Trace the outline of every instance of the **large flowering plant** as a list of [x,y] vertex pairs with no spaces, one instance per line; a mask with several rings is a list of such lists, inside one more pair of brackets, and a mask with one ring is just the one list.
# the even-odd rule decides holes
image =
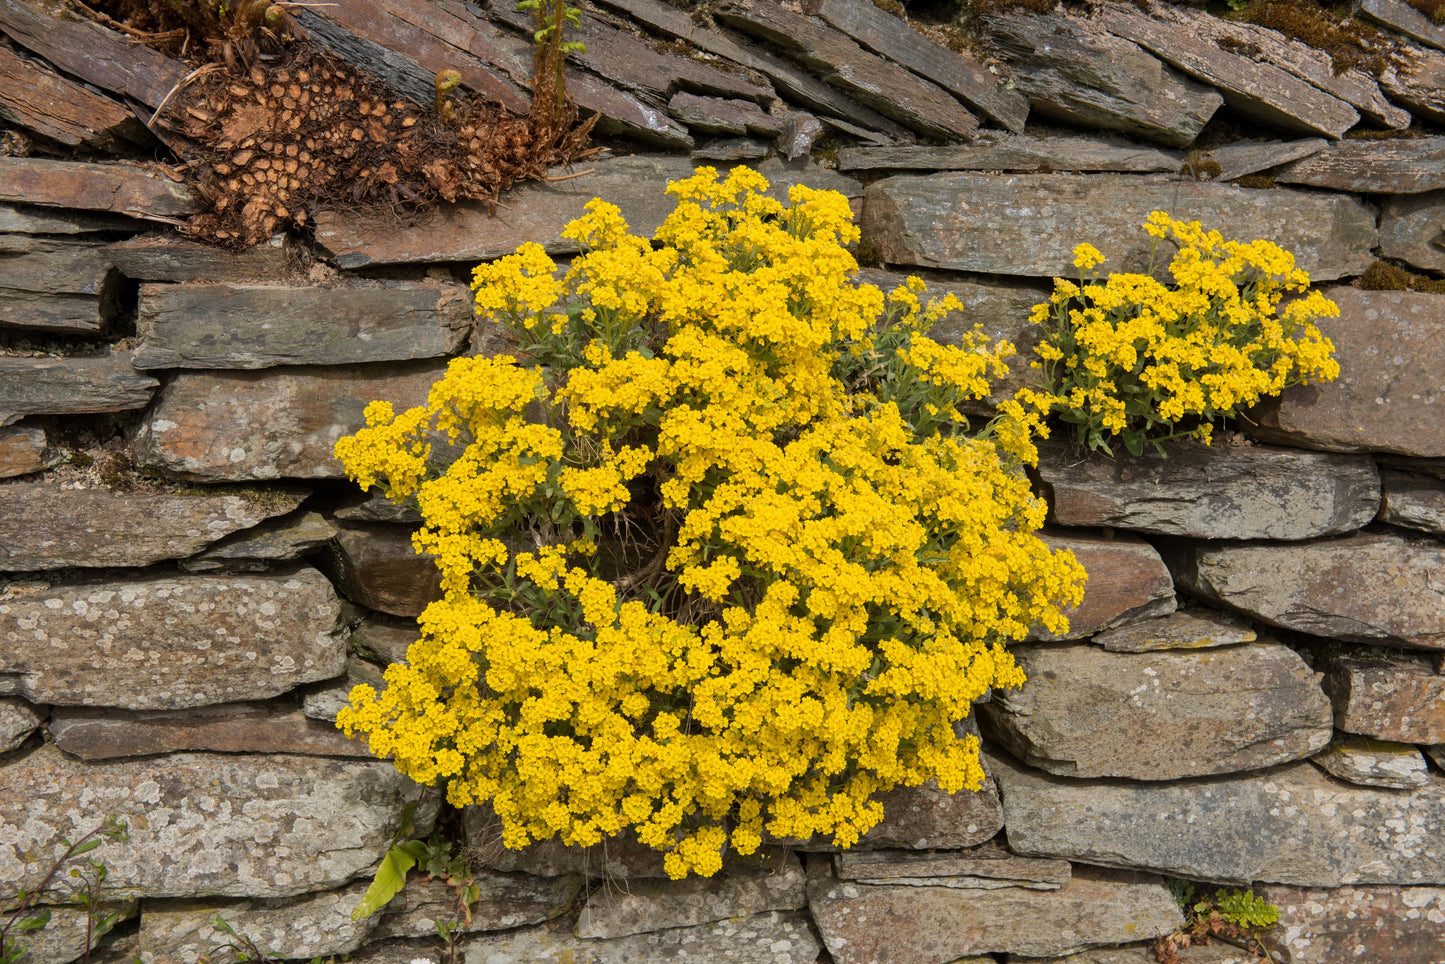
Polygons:
[[[1330,343],[1311,322],[1317,318],[1338,316],[1338,307],[1317,291],[1306,293],[1310,281],[1289,252],[1263,239],[1246,243],[1225,240],[1217,231],[1205,231],[1199,222],[1181,222],[1158,210],[1149,215],[1144,228],[1156,241],[1171,240],[1177,249],[1168,267],[1172,285],[1145,274],[1113,273],[1100,283],[1095,270],[1106,259],[1090,244],[1076,246],[1074,265],[1081,270],[1080,284],[1058,278],[1051,300],[1036,306],[1031,319],[1045,328],[1033,367],[1043,370],[1045,392],[1023,392],[1021,397],[1073,426],[1080,444],[1113,454],[1108,439],[1117,438],[1131,454],[1139,455],[1146,441],[1155,444],[1181,434],[1209,442],[1213,420],[1233,416],[1261,399],[1310,380],[1331,381],[1340,372]],[[1283,298],[1297,296],[1279,310]]]
[[[416,505],[424,521],[414,543],[441,567],[444,596],[421,616],[421,639],[387,673],[384,691],[359,686],[337,721],[418,782],[443,784],[452,805],[491,802],[509,847],[549,838],[586,846],[626,830],[665,854],[669,874],[715,873],[727,847],[748,855],[765,839],[826,835],[845,848],[880,821],[879,792],[932,779],[949,792],[981,785],[977,741],[955,727],[991,686],[1017,687],[1024,678],[1004,646],[1036,625],[1062,630],[1060,606],[1079,601],[1083,573],[1069,552],[1052,551],[1035,536],[1045,512],[1018,466],[1032,459],[1037,416],[1013,401],[985,430],[971,433],[957,405],[986,396],[1011,348],[973,333],[954,346],[929,339],[929,326],[958,302],[921,303],[916,278],[889,294],[853,281],[857,265],[845,247],[859,236],[842,195],[794,186],[787,206],[769,198],[761,175],[739,167],[724,180],[708,167],[667,188],[678,204],[651,241],[632,235],[615,206],[596,200],[563,233],[582,249],[563,276],[535,243],[474,271],[477,310],[513,331],[517,355],[456,359],[423,406],[397,415],[384,401],[367,408],[367,427],[336,446],[351,477]],[[440,434],[465,449],[448,466],[433,464],[432,441]]]

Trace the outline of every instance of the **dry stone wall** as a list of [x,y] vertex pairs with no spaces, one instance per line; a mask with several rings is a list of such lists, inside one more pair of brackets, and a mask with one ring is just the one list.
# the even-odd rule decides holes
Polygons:
[[[987,57],[957,53],[866,0],[734,0],[697,17],[655,0],[604,0],[587,10],[572,91],[613,145],[578,177],[517,187],[496,210],[460,202],[414,224],[356,211],[320,211],[313,234],[228,253],[156,225],[198,210],[195,194],[144,164],[69,159],[147,132],[92,104],[109,90],[155,107],[182,70],[148,56],[125,80],[74,46],[120,42],[100,28],[43,30],[44,0],[0,0],[1,51],[106,121],[41,124],[26,92],[0,83],[0,121],[39,143],[34,156],[0,156],[0,902],[35,881],[60,848],[113,814],[129,822],[130,840],[106,845],[104,899],[122,921],[91,961],[189,964],[227,944],[216,915],[274,959],[441,962],[436,923],[457,922],[460,961],[634,961],[1141,964],[1182,919],[1164,877],[1253,887],[1281,910],[1266,943],[1282,962],[1445,962],[1445,293],[1361,288],[1359,278],[1380,257],[1428,278],[1445,267],[1445,33],[1403,0],[1365,0],[1360,11],[1392,36],[1397,56],[1378,78],[1266,29],[1224,21],[1191,4],[1107,2],[1045,14],[996,11],[976,22]],[[504,850],[484,807],[461,813],[454,831],[475,860],[480,899],[459,923],[451,890],[421,874],[379,915],[349,917],[407,812],[424,835],[441,804],[331,725],[350,688],[404,658],[419,612],[439,594],[436,570],[409,548],[415,515],[350,488],[330,451],[372,398],[416,405],[452,356],[500,351],[505,339],[470,317],[467,268],[531,240],[567,256],[559,231],[596,194],[618,203],[636,231],[651,232],[669,209],[663,185],[701,163],[753,162],[782,194],[794,183],[842,191],[861,217],[867,282],[889,285],[915,271],[965,305],[939,329],[954,336],[975,325],[1028,346],[1027,313],[1086,240],[1127,270],[1148,261],[1140,222],[1152,208],[1289,248],[1342,311],[1324,322],[1343,374],[1261,406],[1213,446],[1173,445],[1169,457],[1080,458],[1046,446],[1033,481],[1051,508],[1047,540],[1077,553],[1091,577],[1065,635],[1037,634],[1015,648],[1030,682],[977,707],[989,777],[981,791],[950,796],[929,785],[887,793],[885,821],[847,854],[807,840],[730,862],[715,879],[667,882],[657,853],[624,839],[579,852],[551,842]],[[381,43],[393,83],[427,88],[436,57],[521,98],[519,19],[506,4],[352,0],[296,10],[316,41],[362,61]],[[85,918],[56,892],[53,925],[30,939],[32,964],[65,964],[85,954]],[[1253,952],[1220,944],[1180,950],[1185,964],[1244,964]]]

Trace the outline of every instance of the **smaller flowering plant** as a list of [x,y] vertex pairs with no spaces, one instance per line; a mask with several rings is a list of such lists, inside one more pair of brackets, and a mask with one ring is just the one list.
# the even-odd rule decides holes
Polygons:
[[[1228,242],[1218,233],[1157,211],[1150,213],[1144,228],[1157,242],[1170,238],[1178,248],[1168,268],[1173,285],[1156,280],[1151,274],[1116,273],[1099,282],[1095,270],[1106,259],[1093,245],[1081,244],[1074,249],[1080,284],[1057,278],[1051,300],[1035,306],[1031,320],[1045,327],[1033,367],[1042,372],[1045,391],[1023,390],[1018,399],[1073,426],[1081,445],[1112,454],[1110,440],[1118,439],[1130,454],[1139,455],[1148,441],[1163,455],[1162,441],[1185,435],[1208,443],[1214,420],[1238,415],[1241,410],[1292,385],[1333,380],[1339,372],[1332,345],[1311,322],[1317,318],[1338,316],[1338,307],[1317,291],[1307,293],[1309,275],[1295,267],[1293,255],[1268,241]],[[1297,296],[1279,310],[1283,298]]]

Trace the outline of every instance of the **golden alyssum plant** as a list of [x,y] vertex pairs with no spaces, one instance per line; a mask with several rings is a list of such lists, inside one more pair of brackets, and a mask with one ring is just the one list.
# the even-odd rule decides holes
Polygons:
[[[1269,241],[1228,242],[1216,231],[1154,211],[1144,225],[1157,244],[1167,238],[1178,248],[1168,267],[1172,285],[1157,280],[1152,274],[1114,273],[1101,282],[1094,269],[1106,260],[1095,247],[1083,243],[1074,249],[1080,284],[1058,278],[1050,301],[1035,306],[1031,320],[1044,326],[1034,367],[1042,372],[1045,390],[1020,392],[1019,399],[1072,425],[1081,445],[1112,454],[1110,439],[1120,440],[1128,452],[1137,456],[1149,441],[1163,454],[1162,441],[1183,435],[1209,442],[1213,420],[1238,415],[1241,410],[1292,385],[1334,379],[1340,371],[1330,341],[1311,323],[1317,318],[1338,316],[1339,308],[1316,290],[1308,293],[1309,275],[1295,267],[1293,255]],[[1279,310],[1283,298],[1297,296]]]
[[748,855],[765,840],[825,835],[846,848],[881,820],[880,791],[934,780],[949,793],[981,785],[977,740],[956,728],[990,687],[1017,687],[1024,679],[1005,647],[1037,625],[1063,630],[1060,607],[1080,601],[1083,572],[1069,552],[1050,550],[1035,534],[1046,512],[1018,467],[1033,460],[1038,415],[1011,401],[986,429],[971,433],[957,405],[986,396],[1012,348],[969,332],[957,346],[938,343],[927,332],[957,299],[922,305],[917,278],[889,294],[855,282],[856,263],[845,247],[859,237],[843,195],[794,186],[785,207],[755,171],[702,169],[667,188],[677,206],[651,240],[631,234],[615,206],[596,199],[563,233],[582,249],[563,275],[536,243],[474,271],[477,311],[512,330],[516,355],[455,359],[422,407],[396,414],[385,401],[367,407],[367,426],[335,447],[353,479],[416,505],[424,522],[414,542],[441,567],[444,597],[426,609],[405,663],[389,667],[383,692],[357,686],[337,722],[418,782],[443,785],[452,805],[491,804],[509,848],[551,838],[586,846],[626,831],[664,853],[669,875],[714,874],[728,848]]

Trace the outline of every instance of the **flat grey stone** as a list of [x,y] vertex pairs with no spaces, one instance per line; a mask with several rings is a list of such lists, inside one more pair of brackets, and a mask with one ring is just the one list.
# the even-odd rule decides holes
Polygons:
[[279,753],[347,757],[371,757],[364,738],[348,738],[333,725],[307,718],[291,701],[234,703],[183,710],[127,711],[108,709],[56,707],[47,729],[56,745],[67,753],[88,761],[186,751],[238,753]]
[[1105,630],[1173,613],[1177,605],[1170,573],[1156,550],[1137,536],[1126,534],[1101,536],[1081,531],[1049,530],[1040,535],[1052,550],[1066,549],[1072,552],[1088,574],[1083,600],[1080,605],[1063,610],[1070,623],[1066,634],[1051,634],[1036,627],[1028,637],[1032,640],[1077,639]]
[[1037,956],[1064,954],[1094,945],[1105,945],[1167,934],[1182,922],[1179,910],[1160,878],[1150,874],[1077,867],[1069,880],[1056,890],[1041,891],[1029,889],[961,890],[943,887],[874,886],[834,879],[827,871],[809,875],[809,907],[829,952],[836,964],[905,960],[915,964],[948,964],[965,955],[1008,952]]
[[187,185],[175,182],[146,166],[130,163],[89,163],[33,157],[0,157],[0,201],[122,214],[138,217],[157,215],[165,217],[183,217],[201,210],[204,202]]
[[1433,671],[1429,664],[1414,660],[1355,657],[1340,657],[1327,662],[1323,683],[1333,702],[1336,727],[1344,732],[1412,744],[1445,744],[1445,675]]
[[1220,181],[1230,181],[1312,155],[1325,148],[1330,142],[1322,138],[1305,138],[1291,141],[1241,141],[1216,147],[1204,153],[1204,158],[1220,166],[1220,172],[1212,179]]
[[1021,854],[1058,857],[1105,866],[1147,868],[1173,876],[1241,885],[1261,881],[1323,887],[1365,883],[1394,884],[1437,884],[1445,879],[1445,778],[1431,774],[1426,785],[1408,792],[1356,786],[1335,781],[1309,762],[1296,762],[1258,773],[1175,782],[1144,783],[1115,780],[1069,780],[1026,768],[1000,755],[989,762],[1001,785],[1010,849]]
[[209,482],[268,480],[283,478],[344,478],[344,469],[332,454],[336,440],[365,426],[363,410],[374,399],[390,400],[398,413],[424,403],[430,387],[444,373],[444,365],[434,361],[357,366],[272,369],[261,372],[182,372],[171,377],[138,431],[133,448],[138,462],[170,476]]
[[1310,669],[1294,651],[1277,643],[1263,641],[1217,649],[1160,651],[1137,654],[1112,653],[1090,644],[1015,646],[1012,652],[1028,679],[1019,691],[996,691],[991,701],[979,707],[981,725],[991,745],[1001,745],[1024,762],[1058,775],[1085,778],[1113,777],[1158,781],[1258,769],[1312,755],[1331,741],[1332,708]]
[[478,886],[478,900],[469,905],[470,923],[458,911],[455,889],[440,878],[429,878],[413,870],[402,892],[383,908],[372,939],[381,940],[393,937],[437,937],[437,923],[451,925],[458,934],[511,929],[551,920],[567,912],[574,904],[583,887],[583,878],[575,875],[548,878],[473,870],[473,882]]
[[156,379],[133,369],[128,352],[116,351],[104,356],[84,357],[0,357],[0,426],[10,425],[29,415],[67,415],[117,412],[143,408],[149,403],[159,383]]
[[943,146],[868,147],[839,150],[838,170],[866,170],[1077,171],[1141,173],[1178,171],[1183,158],[1180,154],[1097,137],[1065,135],[1003,134],[986,131],[965,145]]
[[[884,808],[884,820],[863,836],[854,849],[896,848],[918,850],[932,849],[953,850],[976,846],[992,839],[1003,825],[996,784],[988,776],[978,791],[962,790],[953,794],[944,793],[933,780],[916,787],[899,787],[881,794],[877,798]],[[829,850],[825,840],[800,845],[800,849]]]
[[49,444],[45,429],[38,426],[18,425],[0,428],[0,479],[36,473],[52,466],[60,460],[60,455]]
[[30,703],[16,698],[0,698],[0,753],[7,752],[21,745],[43,722],[42,717]]
[[1086,456],[1055,442],[1041,446],[1037,472],[1050,505],[1051,521],[1067,526],[1107,526],[1163,535],[1236,540],[1299,540],[1357,530],[1372,521],[1380,504],[1380,480],[1374,462],[1367,456],[1336,455],[1265,446],[1236,446],[1178,442],[1168,445],[1166,458],[1152,451],[1142,456],[1091,454]]
[[38,237],[23,235],[0,235],[0,328],[28,329],[53,333],[94,336],[105,333],[121,313],[122,279],[114,267],[102,241],[77,238]]
[[241,251],[235,251],[167,235],[147,234],[112,243],[101,250],[123,275],[133,280],[156,282],[205,282],[277,281],[285,275],[291,253],[283,234]]
[[[619,964],[626,962],[706,961],[721,964],[814,964],[822,949],[803,912],[775,912],[604,940],[573,937],[565,920],[505,934],[475,936],[463,942],[463,964]],[[352,958],[360,964],[408,964],[411,958]]]
[[1384,742],[1361,737],[1346,736],[1334,741],[1328,748],[1313,759],[1324,771],[1341,780],[1358,785],[1402,789],[1411,789],[1425,786],[1428,782],[1428,768],[1424,757],[1418,748],[1410,744]]
[[1374,531],[1299,545],[1185,545],[1166,547],[1165,556],[1176,583],[1189,593],[1279,627],[1320,636],[1399,647],[1445,649],[1445,609],[1438,572],[1445,563],[1445,544]]
[[[1067,957],[1042,960],[1009,954],[1003,959],[1009,964],[1157,964],[1152,942],[1148,944],[1133,944],[1119,947],[1090,949]],[[1173,948],[1180,964],[1260,964],[1259,956],[1251,950],[1236,947],[1217,941],[1207,945],[1195,944]]]
[[956,886],[968,889],[993,889],[1010,886],[1038,889],[1057,889],[1067,883],[1073,871],[1068,861],[1019,857],[996,845],[986,844],[962,851],[928,852],[906,851],[863,851],[838,853],[834,858],[834,874],[841,880],[854,880],[870,884],[892,884],[914,886]]
[[1280,908],[1279,925],[1265,932],[1262,939],[1269,950],[1286,955],[1291,964],[1336,964],[1347,960],[1389,962],[1393,964],[1432,964],[1445,959],[1445,887],[1348,886],[1336,889],[1296,887],[1273,884],[1256,890],[1256,895]]
[[[75,905],[59,903],[53,904],[42,903],[34,908],[33,913],[49,912],[48,924],[42,929],[20,933],[13,930],[8,934],[5,948],[8,952],[18,945],[26,952],[19,958],[21,964],[71,964],[82,959],[88,947],[95,949],[95,940],[87,940],[90,923],[88,910]],[[105,900],[94,912],[97,919],[118,913],[120,924],[132,920],[140,914],[140,902],[136,900]],[[104,847],[90,856],[104,860]],[[99,954],[92,956],[92,960],[98,960]]]
[[1445,136],[1338,141],[1303,159],[1292,163],[1276,172],[1274,176],[1278,182],[1347,192],[1397,195],[1414,194],[1445,189]]
[[529,844],[519,849],[509,849],[502,844],[499,821],[488,804],[466,806],[463,816],[468,852],[476,863],[490,870],[544,877],[559,877],[572,875],[613,880],[635,880],[639,878],[666,878],[661,852],[641,844],[631,834],[622,834],[591,847],[566,847],[555,838]]
[[281,487],[222,494],[203,490],[171,492],[120,492],[107,489],[73,489],[51,482],[17,482],[0,486],[0,570],[18,572],[75,567],[139,567],[192,555],[233,533],[252,528],[268,518],[293,510],[308,495],[305,490]]
[[1437,122],[1445,120],[1445,51],[1396,39],[1396,52],[1391,62],[1380,74],[1380,86],[1391,100],[1407,108],[1422,119]]
[[1028,97],[1033,113],[1093,130],[1109,130],[1180,148],[1191,143],[1224,100],[1215,89],[1178,73],[1138,45],[1108,33],[1093,20],[1056,13],[1004,12],[987,14],[983,19],[990,44],[1007,64],[1019,90]]
[[345,666],[345,673],[332,679],[309,686],[303,691],[302,712],[309,719],[334,724],[340,709],[348,705],[350,693],[357,685],[366,684],[378,692],[386,688],[382,673],[378,667],[360,658],[348,657]]
[[135,219],[121,215],[74,211],[21,204],[0,204],[0,233],[13,233],[35,235],[76,235],[108,231],[122,231],[135,230],[141,224]]
[[752,100],[703,96],[679,90],[668,102],[668,110],[691,129],[716,134],[775,136],[781,132],[783,125],[782,121],[766,113]]
[[340,590],[347,598],[370,609],[400,617],[417,617],[430,603],[441,599],[441,573],[431,555],[419,555],[412,544],[413,528],[386,524],[347,523],[340,528],[332,544],[332,557]]
[[1188,650],[1225,646],[1256,641],[1257,634],[1245,621],[1231,614],[1200,608],[1182,609],[1163,617],[1139,622],[1096,634],[1091,641],[1111,652],[1128,653],[1181,649]]
[[[649,237],[675,207],[675,199],[664,193],[667,182],[693,176],[695,166],[686,158],[638,155],[604,159],[588,165],[593,174],[551,182],[526,182],[511,190],[507,206],[490,213],[485,202],[462,202],[439,209],[435,218],[414,227],[400,226],[388,215],[370,216],[349,212],[318,213],[316,239],[334,255],[338,267],[353,268],[384,264],[490,260],[511,253],[523,242],[539,243],[552,254],[571,254],[577,250],[575,243],[559,237],[566,224],[582,215],[585,203],[596,196],[617,204],[634,234]],[[851,196],[861,196],[861,185],[811,163],[795,170],[778,163],[757,166],[771,181],[770,195],[786,202],[788,187],[801,182],[818,188],[841,189]]]
[[1434,476],[1415,474],[1386,469],[1381,474],[1383,496],[1379,518],[1383,522],[1445,536],[1445,480]]
[[1259,427],[1247,426],[1248,433],[1267,441],[1332,451],[1381,451],[1422,458],[1445,458],[1445,394],[1439,374],[1445,364],[1445,295],[1402,291],[1370,291],[1333,286],[1323,292],[1340,307],[1340,317],[1318,319],[1314,324],[1333,344],[1342,373],[1333,382],[1294,386],[1277,398],[1265,400],[1249,414]]
[[341,506],[334,511],[335,519],[351,522],[380,522],[404,524],[418,526],[422,520],[419,511],[412,504],[399,504],[387,498],[380,487],[372,487],[363,501]]
[[601,888],[587,896],[574,931],[579,938],[615,938],[757,915],[765,912],[800,910],[807,905],[804,870],[796,855],[786,853],[763,861],[756,870],[726,869],[709,878],[690,877],[680,881],[662,880],[629,881],[624,888]]
[[139,369],[255,369],[289,365],[337,365],[433,358],[457,353],[468,339],[475,315],[470,291],[464,286],[391,283],[313,287],[264,284],[193,284],[141,285],[134,366]]
[[1133,4],[1118,1],[1105,4],[1098,20],[1109,32],[1136,43],[1184,73],[1216,88],[1231,108],[1263,124],[1293,131],[1339,137],[1359,120],[1359,112],[1346,101],[1297,76],[1299,72],[1220,47],[1211,34],[1222,31],[1214,17],[1202,11],[1156,6],[1146,14]]
[[1445,50],[1445,27],[1435,23],[1418,10],[1401,0],[1362,0],[1360,11],[1366,18],[1381,24],[1400,34],[1436,48]]
[[45,747],[0,765],[0,835],[0,887],[11,888],[36,879],[62,837],[77,838],[99,822],[99,815],[112,814],[128,822],[130,841],[106,843],[102,852],[110,873],[101,892],[106,898],[235,896],[282,897],[342,886],[373,867],[391,844],[404,806],[419,801],[414,821],[419,833],[427,833],[439,807],[436,796],[397,772],[390,763],[289,755],[230,755],[191,753],[132,761],[87,764],[70,759],[53,747]]
[[926,176],[894,176],[870,184],[865,195],[862,232],[883,262],[973,272],[1040,277],[1076,277],[1072,249],[1084,241],[1095,245],[1108,259],[1104,271],[1143,271],[1148,265],[1152,240],[1141,227],[1152,210],[1165,210],[1184,220],[1197,219],[1230,239],[1268,239],[1294,254],[1297,265],[1317,281],[1361,274],[1373,260],[1371,250],[1377,242],[1374,213],[1358,202],[1342,195],[1286,190],[1254,191],[1231,185],[1152,175],[984,174],[957,173]]
[[338,531],[335,525],[317,512],[304,511],[263,522],[252,528],[236,534],[192,557],[181,561],[179,566],[189,572],[203,572],[223,569],[230,571],[265,571],[279,563],[293,561],[330,543],[336,536]]
[[1381,252],[1385,257],[1403,260],[1416,269],[1431,271],[1445,271],[1445,190],[1411,195],[1396,195],[1383,198],[1381,202]]
[[147,900],[141,922],[142,964],[167,964],[172,961],[194,961],[226,947],[232,938],[213,924],[218,915],[241,936],[270,957],[304,959],[357,951],[378,923],[377,914],[353,922],[350,913],[361,900],[370,882],[362,880],[340,888],[292,896],[243,900]]
[[392,663],[404,662],[408,648],[421,637],[416,621],[395,621],[369,616],[353,629],[350,641],[352,648],[360,655],[382,666]]
[[197,576],[135,578],[31,588],[0,601],[0,693],[21,695],[37,703],[138,709],[171,709],[270,698],[308,682],[336,677],[344,669],[345,633],[339,623],[340,607],[330,583],[315,569],[301,569],[290,573],[223,577]]
[[771,151],[767,143],[746,138],[731,138],[724,140],[716,141],[694,149],[691,153],[691,157],[698,160],[725,162],[750,161],[766,157]]

